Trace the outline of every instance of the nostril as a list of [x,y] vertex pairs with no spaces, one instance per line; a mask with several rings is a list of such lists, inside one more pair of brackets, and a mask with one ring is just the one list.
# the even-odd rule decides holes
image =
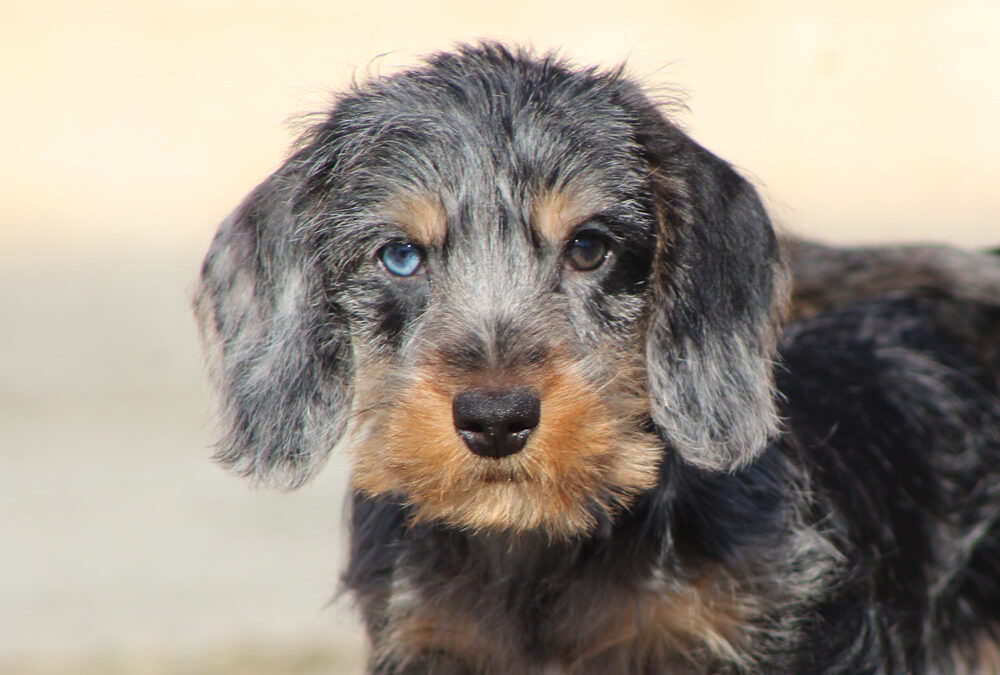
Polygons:
[[540,406],[536,403],[533,408],[528,410],[519,412],[516,416],[509,419],[506,423],[505,431],[508,433],[519,433],[525,431],[532,430],[538,425],[539,421]]
[[525,388],[515,388],[503,390],[481,389],[467,390],[456,395],[453,401],[453,415],[456,431],[472,452],[481,456],[497,458],[504,457],[521,450],[540,420],[540,399],[535,391]]

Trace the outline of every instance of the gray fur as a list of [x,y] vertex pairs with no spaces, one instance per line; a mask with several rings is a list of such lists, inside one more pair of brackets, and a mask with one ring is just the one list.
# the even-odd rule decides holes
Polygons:
[[[223,224],[205,263],[197,304],[209,351],[218,355],[215,376],[227,431],[217,456],[239,472],[298,485],[335,445],[350,413],[352,365],[378,354],[406,363],[407,354],[385,344],[371,290],[379,283],[370,260],[380,244],[401,234],[380,218],[381,204],[402,194],[427,192],[439,197],[448,217],[446,249],[427,251],[434,282],[426,312],[433,325],[435,312],[456,314],[449,330],[480,336],[516,321],[522,332],[552,332],[551,318],[565,316],[578,342],[578,353],[645,338],[652,416],[668,444],[697,466],[727,471],[751,460],[776,428],[770,371],[773,348],[773,304],[783,299],[773,292],[778,260],[768,220],[752,188],[726,165],[690,141],[652,106],[639,89],[616,73],[570,72],[554,59],[528,69],[514,56],[505,66],[519,72],[512,89],[475,74],[477,54],[469,51],[464,61],[442,54],[432,66],[439,72],[469,68],[459,92],[418,71],[372,81],[343,96],[327,117],[304,136],[298,152]],[[560,254],[530,233],[532,199],[545,189],[561,189],[581,180],[598,197],[621,237],[640,231],[660,248],[650,279],[626,293],[608,297],[605,315],[594,319],[585,308],[594,286],[561,280],[555,262]],[[752,268],[752,285],[734,290],[705,276],[707,271],[733,265]],[[747,255],[731,246],[736,241],[765,242]],[[419,340],[425,321],[415,320],[403,340]],[[532,85],[549,87],[546,99],[533,99]]]

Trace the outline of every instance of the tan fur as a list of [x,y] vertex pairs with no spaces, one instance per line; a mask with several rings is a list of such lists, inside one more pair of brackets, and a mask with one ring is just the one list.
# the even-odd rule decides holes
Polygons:
[[997,635],[1000,631],[1000,626],[992,626],[992,630],[985,630],[968,643],[956,648],[952,654],[953,663],[948,664],[949,671],[955,675],[995,675],[1000,672],[1000,645],[997,640]]
[[[472,386],[481,386],[486,376],[448,377],[438,367],[420,367],[411,386],[392,405],[380,406],[364,414],[357,433],[354,487],[370,495],[393,493],[404,495],[418,521],[440,520],[468,530],[512,531],[543,530],[558,539],[589,531],[595,524],[594,510],[611,515],[630,502],[634,495],[655,485],[659,456],[656,439],[637,430],[636,418],[644,412],[647,399],[639,392],[613,394],[616,382],[599,391],[582,377],[571,360],[555,358],[534,372],[509,375],[503,379],[504,384],[533,387],[541,394],[541,421],[521,452],[500,459],[484,458],[471,453],[453,428],[452,399],[456,393]],[[360,406],[380,392],[359,392]]]
[[974,672],[979,673],[1000,673],[1000,644],[998,644],[996,636],[997,631],[995,630],[990,634],[982,634],[976,642],[976,649],[975,668]]
[[[560,606],[547,622],[543,632],[557,646],[552,664],[521,664],[524,672],[547,666],[567,675],[597,674],[610,675],[675,664],[704,662],[709,657],[746,667],[752,665],[752,620],[760,613],[756,598],[741,592],[727,575],[712,570],[686,584],[673,584],[668,588],[656,585],[640,590],[620,587],[602,588],[596,583],[591,593],[575,595],[576,601]],[[390,602],[390,625],[375,653],[405,662],[437,653],[448,654],[487,673],[491,663],[508,663],[512,649],[506,625],[485,625],[475,613],[474,600],[465,606],[452,598],[430,602],[416,596],[411,589],[396,589]]]
[[439,196],[420,193],[408,193],[386,205],[384,217],[391,222],[401,227],[413,243],[427,247],[440,247],[444,243],[447,231],[447,217]]
[[598,616],[600,620],[583,628],[569,653],[577,655],[570,672],[586,671],[585,661],[600,657],[603,662],[625,672],[633,662],[655,664],[685,661],[701,662],[707,653],[724,662],[748,665],[750,651],[748,643],[753,631],[748,622],[759,613],[755,598],[740,592],[729,578],[721,574],[706,574],[687,584],[614,594]]
[[405,663],[433,653],[447,653],[466,663],[484,664],[500,657],[501,641],[497,636],[490,637],[481,632],[479,623],[471,612],[443,601],[430,602],[414,597],[412,590],[396,588],[390,601],[389,623],[380,640],[373,646],[375,659],[386,659]]
[[553,189],[536,196],[533,206],[532,223],[535,229],[553,246],[562,246],[576,228],[601,209],[601,205],[593,192],[584,188],[554,190]]

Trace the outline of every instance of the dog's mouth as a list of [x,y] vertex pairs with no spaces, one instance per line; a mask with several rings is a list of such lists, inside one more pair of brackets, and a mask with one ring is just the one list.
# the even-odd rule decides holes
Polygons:
[[526,482],[530,481],[530,475],[523,471],[519,471],[512,461],[504,463],[495,463],[488,465],[483,465],[475,474],[471,479],[485,484],[500,483],[511,483]]
[[417,521],[435,521],[466,530],[520,532],[541,530],[563,539],[591,531],[601,517],[610,517],[630,504],[635,495],[657,484],[661,444],[644,426],[649,410],[644,396],[620,387],[589,384],[575,364],[554,361],[531,378],[504,385],[447,381],[434,369],[421,370],[392,404],[371,409],[353,445],[355,457],[354,488],[368,495],[401,495]]

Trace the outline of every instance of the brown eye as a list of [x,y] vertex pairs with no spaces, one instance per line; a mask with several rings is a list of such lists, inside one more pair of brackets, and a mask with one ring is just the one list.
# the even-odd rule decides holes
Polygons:
[[590,232],[582,232],[572,239],[566,249],[565,258],[568,264],[574,269],[580,271],[590,271],[598,268],[604,263],[608,256],[610,249],[605,236]]

